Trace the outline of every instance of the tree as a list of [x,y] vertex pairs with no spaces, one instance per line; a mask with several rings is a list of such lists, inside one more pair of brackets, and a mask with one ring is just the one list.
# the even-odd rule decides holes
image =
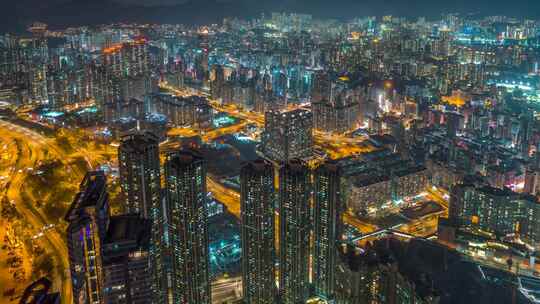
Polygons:
[[62,207],[62,202],[55,201],[51,201],[45,206],[44,211],[48,219],[52,220],[56,220],[60,218],[64,215],[66,209]]
[[51,274],[54,269],[54,261],[51,255],[49,254],[45,254],[36,259],[35,266],[35,270],[41,274],[46,276]]
[[73,152],[72,151],[72,146],[67,136],[61,135],[63,136],[59,136],[56,138],[56,142],[60,148],[69,153]]
[[4,298],[13,297],[15,294],[15,288],[11,288],[11,289],[4,290],[3,294]]

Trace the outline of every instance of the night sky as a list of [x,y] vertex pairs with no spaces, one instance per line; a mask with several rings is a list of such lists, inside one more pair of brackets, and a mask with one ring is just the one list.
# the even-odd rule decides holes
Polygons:
[[540,0],[377,0],[204,0],[0,0],[0,32],[23,30],[27,24],[33,21],[43,21],[54,27],[61,27],[69,25],[98,24],[119,21],[130,21],[164,23],[201,23],[218,22],[227,16],[250,17],[264,12],[279,11],[288,11],[310,13],[317,17],[350,18],[355,16],[392,14],[402,16],[417,16],[438,17],[443,12],[477,13],[483,15],[501,15],[540,18]]

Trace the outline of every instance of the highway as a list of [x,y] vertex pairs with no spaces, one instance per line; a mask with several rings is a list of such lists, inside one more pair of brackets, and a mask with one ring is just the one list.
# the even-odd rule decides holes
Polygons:
[[232,134],[237,133],[241,131],[246,127],[248,123],[246,122],[241,122],[236,124],[212,130],[205,132],[202,136],[202,140],[206,142],[212,141],[213,140],[221,136],[228,134]]
[[[12,249],[0,250],[0,257],[3,267],[0,272],[0,292],[14,289],[16,294],[20,290],[22,284],[26,284],[30,283],[28,276],[32,271],[32,259],[30,258],[29,249],[24,244],[25,236],[17,233],[14,228],[17,222],[17,219],[9,220],[3,218],[0,222],[0,240],[7,244]],[[2,152],[0,160],[0,174],[1,178],[0,185],[0,200],[7,199],[6,194],[9,184],[9,177],[17,167],[17,163],[21,160],[17,157],[13,157],[13,151],[19,151],[23,148],[19,139],[11,137],[0,137],[0,143],[2,146]],[[14,269],[10,269],[8,263],[3,264],[10,258],[13,252],[15,257],[20,257],[22,262],[18,268],[19,273],[23,272],[25,275],[23,281],[14,281]],[[2,294],[0,294],[0,303],[8,303],[8,297],[2,299]],[[24,231],[28,233],[33,233],[33,231]]]
[[228,211],[234,215],[238,218],[240,218],[240,194],[233,190],[227,188],[217,181],[215,177],[208,175],[207,178],[207,190],[211,192],[215,199],[223,203],[227,207]]
[[[0,121],[0,136],[4,139],[17,139],[21,145],[20,154],[15,150],[11,154],[17,158],[16,166],[11,170],[12,174],[9,177],[8,187],[6,191],[7,198],[14,203],[17,210],[23,216],[25,221],[29,224],[37,231],[42,227],[49,224],[42,213],[34,206],[35,200],[23,199],[22,194],[27,189],[24,183],[27,173],[27,168],[33,168],[38,161],[49,159],[46,155],[54,154],[60,150],[53,146],[50,139],[46,138],[35,132],[4,121]],[[71,285],[68,272],[69,266],[67,253],[67,249],[62,232],[56,228],[48,230],[44,235],[44,239],[48,244],[44,250],[51,252],[59,268],[63,270],[62,277],[55,277],[55,284],[58,289],[61,285],[62,299],[62,303],[71,303]]]

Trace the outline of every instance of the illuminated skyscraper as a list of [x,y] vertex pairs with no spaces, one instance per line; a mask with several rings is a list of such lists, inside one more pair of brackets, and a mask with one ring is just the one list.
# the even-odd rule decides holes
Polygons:
[[102,295],[103,281],[101,246],[103,238],[106,232],[110,214],[108,202],[108,196],[106,184],[106,178],[103,172],[99,171],[87,173],[80,186],[80,191],[76,196],[65,218],[68,223],[67,234],[67,242],[74,303],[95,304],[100,303],[104,303]]
[[342,77],[334,81],[330,81],[328,77],[319,73],[316,78],[312,94],[313,127],[318,130],[329,132],[334,132],[343,133],[355,129],[359,119],[359,96],[357,92],[353,87],[348,77]]
[[311,102],[316,103],[323,102],[328,100],[331,94],[331,88],[332,84],[329,76],[327,72],[321,71],[317,71],[314,76],[313,82],[313,86],[311,94]]
[[153,274],[152,287],[158,302],[163,302],[167,291],[166,282],[164,255],[163,227],[164,223],[162,203],[160,197],[160,171],[159,148],[158,138],[152,134],[147,132],[145,133],[135,133],[124,136],[118,150],[120,179],[121,187],[126,199],[126,206],[125,211],[129,214],[139,214],[142,218],[151,220],[151,240],[149,248],[150,260],[152,264],[151,270]]
[[279,292],[281,304],[291,304],[304,303],[309,294],[309,267],[310,233],[310,173],[308,168],[301,160],[292,160],[280,168],[279,177],[279,231],[280,235],[279,242]]
[[207,81],[209,74],[209,47],[210,49],[209,42],[209,34],[208,29],[204,29],[200,31],[198,36],[199,42],[200,52],[201,50],[200,56],[197,61],[196,67],[197,73],[197,79],[203,81]]
[[212,66],[212,72],[211,93],[213,98],[215,99],[222,98],[223,92],[223,87],[225,83],[225,78],[224,69],[222,65],[216,64]]
[[326,163],[316,169],[315,173],[314,188],[314,241],[313,264],[313,282],[315,289],[317,295],[327,299],[332,299],[334,295],[335,290],[336,244],[339,233],[339,218],[341,206],[340,195],[340,178],[339,167],[334,163]]
[[240,173],[241,185],[242,254],[243,285],[244,304],[267,304],[274,303],[276,295],[275,274],[275,254],[274,221],[274,170],[271,164],[263,160],[259,160],[249,163],[242,168]]
[[149,62],[148,41],[143,37],[137,37],[133,42],[113,45],[103,50],[103,61],[108,73],[113,74],[120,77],[127,76],[133,77],[142,75],[148,72],[149,68]]
[[30,96],[33,102],[43,103],[48,100],[47,83],[47,68],[45,64],[38,62],[39,63],[34,63],[30,65],[29,72],[29,82]]
[[271,111],[265,113],[265,128],[262,137],[262,144],[263,152],[270,160],[281,162],[285,162],[297,158],[307,158],[312,155],[313,147],[313,136],[312,131],[313,127],[312,114],[308,111],[300,109],[286,112]]
[[160,180],[159,145],[157,137],[150,133],[133,133],[123,137],[118,151],[120,180],[122,190],[126,199],[125,211],[130,214],[137,213],[143,218],[158,217],[160,206],[159,198]]
[[184,76],[185,68],[183,62],[179,60],[173,60],[172,57],[166,67],[165,79],[168,84],[174,87],[181,88],[179,89],[184,88]]
[[208,225],[206,199],[206,162],[200,155],[191,151],[181,151],[167,155],[165,167],[168,229],[168,235],[171,251],[173,274],[171,279],[172,285],[172,294],[168,295],[168,303],[210,304],[211,300],[209,272],[209,256]]
[[459,131],[460,125],[460,119],[463,119],[462,118],[458,113],[452,112],[447,112],[445,115],[447,120],[446,124],[447,130],[447,134],[448,138],[453,139],[455,138],[458,131]]

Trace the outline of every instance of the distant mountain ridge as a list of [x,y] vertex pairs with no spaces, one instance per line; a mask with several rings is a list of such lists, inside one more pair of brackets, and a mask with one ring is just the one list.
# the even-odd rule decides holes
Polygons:
[[0,6],[0,32],[24,31],[27,24],[37,20],[47,23],[53,28],[82,25],[93,25],[124,21],[131,22],[205,24],[221,22],[224,17],[257,17],[261,12],[282,11],[292,11],[302,13],[309,13],[319,17],[342,18],[351,18],[356,16],[392,14],[398,16],[439,16],[443,11],[480,12],[484,15],[493,14],[540,17],[540,0],[514,0],[510,3],[506,0],[438,0],[284,0],[188,0],[183,4],[164,6],[152,6],[128,5],[108,0],[2,0]]

